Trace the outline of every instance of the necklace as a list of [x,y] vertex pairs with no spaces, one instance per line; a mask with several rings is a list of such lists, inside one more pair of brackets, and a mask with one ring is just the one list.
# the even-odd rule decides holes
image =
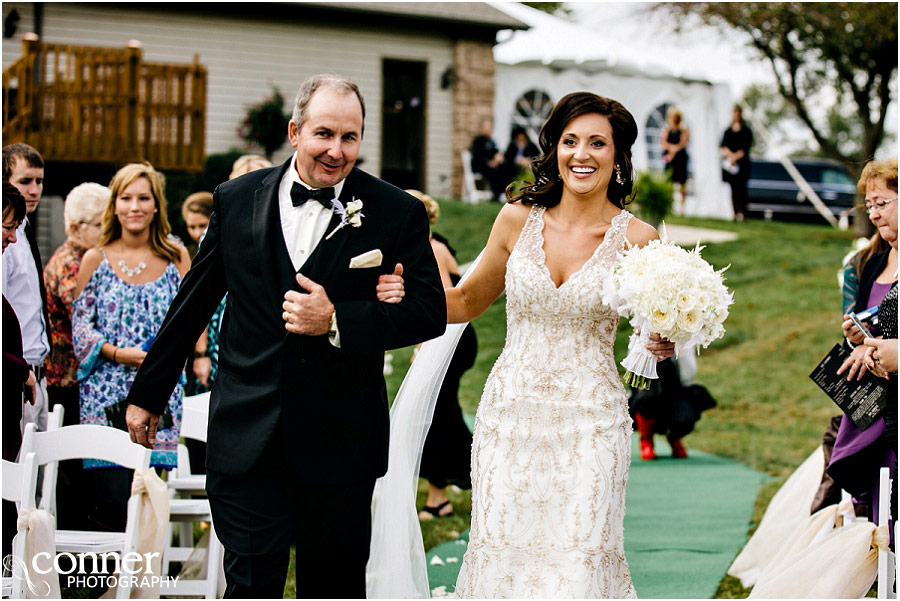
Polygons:
[[141,274],[147,267],[145,260],[149,254],[149,250],[135,268],[129,268],[125,262],[123,253],[120,246],[120,259],[118,263],[121,272],[129,277],[134,277]]

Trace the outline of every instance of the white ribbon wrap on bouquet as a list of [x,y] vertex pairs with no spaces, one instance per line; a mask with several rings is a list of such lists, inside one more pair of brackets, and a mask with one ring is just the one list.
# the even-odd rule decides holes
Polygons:
[[628,353],[620,364],[630,373],[646,379],[658,379],[657,370],[657,358],[646,348],[650,341],[650,333],[648,328],[643,327],[640,334],[632,334],[629,340]]

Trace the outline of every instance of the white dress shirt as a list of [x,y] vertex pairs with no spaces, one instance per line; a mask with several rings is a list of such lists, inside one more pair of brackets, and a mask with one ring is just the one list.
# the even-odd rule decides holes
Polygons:
[[[325,234],[333,214],[333,210],[327,210],[319,201],[311,200],[299,207],[293,206],[290,194],[293,183],[298,183],[308,189],[314,189],[300,179],[296,167],[297,154],[295,152],[291,160],[291,165],[282,178],[279,189],[279,205],[282,230],[289,255],[295,270],[299,270]],[[335,198],[339,198],[344,182],[343,180],[335,185]]]
[[35,262],[25,232],[25,219],[16,230],[17,242],[10,244],[2,256],[3,275],[2,280],[2,290],[17,316],[22,331],[23,349],[23,356],[30,365],[40,366],[49,352],[48,336],[43,316],[43,308],[38,278],[43,276],[37,272]]
[[[290,193],[293,183],[298,183],[308,189],[314,189],[301,180],[296,169],[297,153],[295,152],[291,160],[291,164],[282,178],[279,188],[279,206],[282,231],[288,252],[295,271],[299,270],[325,234],[333,215],[333,210],[329,210],[317,201],[311,199],[298,208],[293,206]],[[340,336],[338,331],[333,337],[329,337],[331,344],[340,348]],[[344,182],[343,179],[335,185],[335,198],[339,198]]]

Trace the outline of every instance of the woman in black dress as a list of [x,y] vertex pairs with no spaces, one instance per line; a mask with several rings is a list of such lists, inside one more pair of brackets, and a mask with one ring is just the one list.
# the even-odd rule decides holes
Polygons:
[[[458,401],[459,384],[463,373],[473,366],[477,353],[477,339],[473,327],[469,323],[464,330],[450,363],[437,398],[431,425],[424,445],[420,468],[420,476],[429,482],[427,500],[418,518],[426,520],[453,515],[453,509],[444,489],[451,484],[466,489],[471,489],[471,455],[472,435],[465,422]],[[444,287],[451,288],[460,280],[459,267],[455,259],[455,252],[441,235],[432,231],[430,242],[435,255]],[[425,204],[431,227],[439,216],[439,206],[432,198],[416,190],[406,190]]]
[[750,174],[750,159],[749,155],[753,140],[752,132],[742,119],[742,109],[738,104],[733,107],[732,122],[728,129],[724,132],[720,147],[724,158],[722,172],[723,180],[730,184],[732,193],[732,201],[735,221],[743,221],[746,210],[747,196],[747,184]]
[[669,106],[666,115],[666,126],[662,131],[660,143],[664,152],[663,157],[666,167],[680,199],[680,212],[684,214],[686,201],[686,189],[688,156],[686,150],[690,135],[689,129],[683,123],[683,117],[681,111],[676,106]]

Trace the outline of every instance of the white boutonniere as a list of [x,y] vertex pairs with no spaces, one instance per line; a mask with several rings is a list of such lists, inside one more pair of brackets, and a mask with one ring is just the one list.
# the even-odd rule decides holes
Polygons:
[[341,222],[326,236],[326,240],[330,239],[335,233],[348,224],[355,228],[361,227],[364,214],[362,213],[363,201],[354,197],[344,208],[337,199],[333,201],[335,207],[341,216]]

